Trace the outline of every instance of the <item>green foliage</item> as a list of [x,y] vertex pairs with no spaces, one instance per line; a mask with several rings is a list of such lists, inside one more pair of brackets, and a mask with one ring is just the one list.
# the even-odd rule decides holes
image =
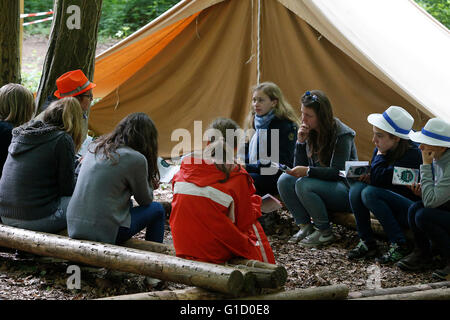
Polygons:
[[436,19],[449,29],[450,29],[450,0],[416,0],[414,1],[423,8]]

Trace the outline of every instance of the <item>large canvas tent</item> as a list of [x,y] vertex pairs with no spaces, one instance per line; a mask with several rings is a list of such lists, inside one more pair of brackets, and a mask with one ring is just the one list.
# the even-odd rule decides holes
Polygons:
[[356,142],[360,159],[369,159],[373,149],[371,127],[366,120],[368,114],[385,110],[389,105],[399,105],[408,110],[415,119],[415,129],[420,128],[429,117],[437,116],[450,121],[450,32],[410,0],[184,0],[132,35],[97,57],[94,80],[97,84],[93,94],[103,99],[91,109],[89,127],[97,134],[107,133],[126,115],[133,112],[145,112],[155,121],[159,134],[160,155],[170,157],[171,149],[180,142],[171,140],[172,131],[180,127],[194,133],[194,120],[202,121],[203,129],[217,116],[229,117],[243,125],[249,110],[252,86],[262,81],[272,81],[278,84],[290,103],[299,111],[299,98],[305,90],[320,89],[327,93],[332,103],[335,115],[357,132]]

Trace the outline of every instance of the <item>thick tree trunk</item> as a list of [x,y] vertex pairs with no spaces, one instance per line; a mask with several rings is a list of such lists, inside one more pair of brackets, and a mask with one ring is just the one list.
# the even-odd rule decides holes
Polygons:
[[349,290],[347,286],[343,285],[333,285],[329,286],[325,286],[313,288],[291,290],[287,291],[282,291],[275,293],[256,296],[252,296],[248,297],[238,298],[240,300],[339,300],[344,299],[347,297]]
[[366,290],[362,291],[350,292],[348,295],[348,299],[355,299],[368,297],[383,296],[395,294],[403,294],[428,290],[442,288],[450,288],[450,281],[445,281],[443,282],[431,283],[400,287],[397,287],[381,289]]
[[48,48],[43,67],[42,75],[37,94],[36,103],[38,107],[38,113],[42,111],[42,107],[47,97],[52,95],[56,89],[56,79],[63,74],[72,70],[81,69],[85,74],[89,80],[93,80],[95,61],[95,53],[97,42],[97,35],[101,12],[102,0],[55,0],[54,9],[54,17],[51,30]]
[[35,254],[54,257],[95,266],[121,271],[145,275],[163,280],[181,283],[192,286],[196,286],[236,296],[240,293],[244,285],[244,275],[235,268],[207,263],[187,260],[167,255],[96,242],[71,239],[64,236],[32,231],[6,226],[0,224],[0,246],[21,250]]
[[0,0],[0,87],[8,83],[21,83],[20,51],[20,0]]

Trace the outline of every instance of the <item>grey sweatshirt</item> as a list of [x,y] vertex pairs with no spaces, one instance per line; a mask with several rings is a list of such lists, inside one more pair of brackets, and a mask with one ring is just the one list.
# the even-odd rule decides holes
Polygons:
[[441,157],[438,161],[433,161],[434,179],[431,164],[420,166],[421,180],[422,200],[425,207],[434,208],[440,207],[450,212],[450,149],[447,148],[446,152]]
[[311,177],[326,180],[339,180],[339,170],[344,170],[346,161],[353,161],[358,160],[357,152],[354,140],[356,134],[355,131],[340,121],[339,119],[335,118],[337,129],[336,140],[329,166],[325,167],[322,166],[312,158],[308,157],[309,146],[307,142],[303,143],[297,142],[295,151],[294,166],[310,166],[309,177]]
[[8,149],[8,154],[0,181],[0,215],[6,217],[22,220],[30,220],[41,219],[54,213],[58,206],[60,196],[71,196],[74,189],[74,163],[75,159],[74,144],[70,135],[56,127],[50,126],[40,121],[32,121],[12,130],[12,142]]
[[[104,242],[114,244],[120,226],[129,227],[131,222],[130,207],[132,194],[139,205],[149,205],[153,199],[153,191],[148,181],[148,168],[146,158],[140,153],[129,147],[121,147],[117,149],[119,157],[115,156],[119,163],[114,164],[102,155],[96,156],[88,151],[83,159],[75,190],[69,204],[67,211],[68,235],[72,238]],[[94,143],[88,147],[92,149]]]

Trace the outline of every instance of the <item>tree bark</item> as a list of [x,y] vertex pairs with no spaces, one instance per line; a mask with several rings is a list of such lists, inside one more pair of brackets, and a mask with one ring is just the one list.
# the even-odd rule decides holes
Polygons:
[[423,291],[419,291],[407,293],[392,294],[375,296],[371,297],[367,297],[355,299],[353,300],[450,300],[450,288],[439,288],[437,289],[432,289]]
[[[48,96],[53,96],[56,86],[56,79],[65,73],[72,70],[81,69],[91,82],[93,78],[95,63],[95,53],[97,42],[97,35],[101,12],[102,0],[55,0],[54,9],[54,17],[52,24],[47,53],[45,58],[40,82],[35,103],[38,107],[38,113],[42,112],[42,106]],[[72,6],[78,6],[80,15],[78,17],[76,9]]]
[[191,288],[169,291],[170,290],[151,292],[139,293],[127,295],[115,296],[101,298],[96,300],[219,300],[228,299],[231,297],[228,295],[209,291],[204,289],[191,287]]
[[445,288],[450,288],[450,281],[445,281],[443,282],[432,283],[415,285],[411,286],[397,287],[381,289],[377,289],[360,291],[350,292],[348,295],[348,299],[356,299],[360,298],[380,296],[384,295],[401,294],[409,293],[428,290],[442,288],[447,287]]
[[240,293],[244,285],[244,275],[235,268],[207,263],[187,260],[167,255],[96,242],[71,239],[63,236],[26,230],[3,225],[0,224],[0,246],[12,248],[40,255],[54,257],[95,266],[121,271],[145,275],[163,280],[181,283],[192,286],[196,286],[236,296]]
[[256,296],[245,297],[236,299],[243,300],[337,300],[344,299],[347,297],[349,290],[347,286],[343,285],[332,285],[330,286],[325,286],[313,288],[291,290],[287,291],[283,291],[275,293]]
[[0,78],[0,87],[9,83],[21,83],[20,49],[20,0],[0,0]]

